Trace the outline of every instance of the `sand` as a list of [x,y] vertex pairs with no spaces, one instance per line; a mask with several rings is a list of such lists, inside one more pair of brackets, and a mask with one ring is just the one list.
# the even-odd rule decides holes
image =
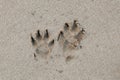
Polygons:
[[[0,56],[0,80],[120,80],[120,0],[0,0]],[[31,45],[30,34],[34,35],[39,28],[42,32],[47,28],[50,32],[52,37],[56,39],[60,30],[62,30],[63,26],[65,22],[71,22],[76,19],[77,19],[82,26],[86,31],[85,39],[81,43],[82,47],[83,48],[70,53],[72,53],[76,56],[66,64],[65,59],[62,55],[62,50],[57,41],[55,42],[55,46],[51,53],[51,57],[47,62],[40,57],[38,61],[35,60],[33,55],[36,49]]]

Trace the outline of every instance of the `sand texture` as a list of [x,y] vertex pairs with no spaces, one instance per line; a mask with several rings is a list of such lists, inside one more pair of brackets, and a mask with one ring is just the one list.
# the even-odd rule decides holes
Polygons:
[[[0,80],[120,80],[120,0],[0,0]],[[61,39],[61,43],[58,39],[57,41],[60,31],[64,31],[65,22],[72,26],[74,20],[77,20],[79,24],[80,30],[84,29],[85,33],[84,37],[80,42],[77,49],[75,44],[78,44],[74,38],[83,38],[81,37],[73,37],[73,35],[78,33],[69,32],[65,34],[66,38]],[[35,40],[35,36],[39,29],[43,39],[41,42],[39,40],[40,38],[38,34],[37,42],[33,44],[31,42],[31,35]],[[48,34],[44,35],[46,29],[48,29],[49,35],[48,41],[46,38]]]

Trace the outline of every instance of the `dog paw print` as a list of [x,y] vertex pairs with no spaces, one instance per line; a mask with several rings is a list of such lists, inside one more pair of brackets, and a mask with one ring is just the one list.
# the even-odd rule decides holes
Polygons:
[[57,40],[62,48],[63,48],[64,53],[65,52],[69,50],[69,51],[77,49],[80,47],[81,47],[80,44],[82,40],[83,39],[85,34],[85,30],[84,29],[80,27],[80,25],[77,20],[74,20],[73,23],[69,24],[71,23],[65,23],[64,26],[63,30],[61,30],[58,36],[58,39]]
[[34,57],[36,60],[38,55],[39,56],[46,58],[49,56],[54,46],[54,39],[50,39],[50,32],[49,34],[48,30],[47,28],[43,34],[39,31],[41,30],[37,30],[36,35],[35,33],[35,37],[34,38],[31,34],[31,41],[32,45],[34,48],[35,50]]

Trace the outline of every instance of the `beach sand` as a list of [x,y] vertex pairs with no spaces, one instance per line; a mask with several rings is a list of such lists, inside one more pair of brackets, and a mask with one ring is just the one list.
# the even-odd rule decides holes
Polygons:
[[[120,0],[0,0],[0,80],[120,80]],[[55,45],[49,57],[48,61],[40,57],[38,60],[35,60],[34,57],[35,48],[32,46],[30,38],[31,34],[34,35],[38,29],[41,31],[48,29],[50,33],[52,38],[57,39],[60,30],[62,30],[65,22],[73,22],[73,20],[78,20],[82,27],[85,29],[86,33],[85,38],[81,41],[82,48],[78,50],[70,52],[74,54],[73,59],[66,63],[62,50],[57,41],[55,41]]]

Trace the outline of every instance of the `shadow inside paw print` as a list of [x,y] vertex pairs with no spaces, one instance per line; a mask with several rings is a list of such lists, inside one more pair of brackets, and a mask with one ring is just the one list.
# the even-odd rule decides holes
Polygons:
[[63,51],[72,50],[78,49],[78,48],[80,45],[80,43],[83,38],[85,34],[85,30],[79,26],[81,25],[76,21],[78,20],[73,20],[75,21],[71,24],[65,23],[64,25],[64,29],[61,31],[60,32],[58,36],[57,42],[58,41],[60,45],[61,47],[62,45]]
[[48,31],[48,29],[46,29],[43,35],[41,34],[39,30],[38,29],[35,35],[35,38],[33,38],[32,34],[31,37],[31,42],[33,46],[35,49],[34,57],[37,58],[37,56],[41,55],[40,56],[45,58],[49,57],[48,56],[51,52],[53,48],[54,44],[54,39],[51,39],[50,41],[50,35]]

